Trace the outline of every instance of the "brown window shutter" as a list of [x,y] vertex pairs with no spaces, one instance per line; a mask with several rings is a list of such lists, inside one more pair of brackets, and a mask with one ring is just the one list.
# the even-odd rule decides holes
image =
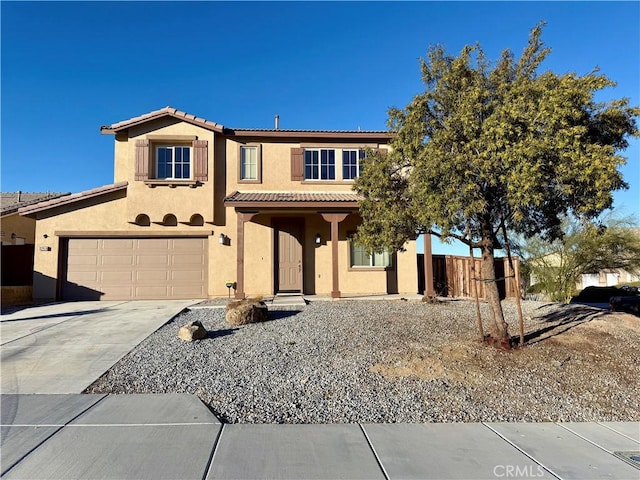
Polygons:
[[304,148],[291,148],[291,181],[300,181],[304,180]]
[[136,140],[135,149],[135,180],[148,180],[149,176],[149,140],[145,139]]
[[193,140],[194,164],[194,179],[197,181],[208,181],[208,140]]

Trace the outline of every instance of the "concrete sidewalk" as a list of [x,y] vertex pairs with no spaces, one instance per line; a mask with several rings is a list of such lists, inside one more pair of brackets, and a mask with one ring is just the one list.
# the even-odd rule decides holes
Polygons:
[[143,340],[194,301],[96,301],[92,302],[69,302],[31,307],[0,316],[1,361],[0,366],[1,382],[0,393],[80,393]]
[[279,479],[476,479],[521,478],[601,479],[636,480],[640,478],[640,468],[624,457],[640,457],[640,423],[562,423],[386,424],[270,425],[221,424],[197,397],[185,394],[161,395],[2,395],[2,478],[13,479]]
[[[356,479],[360,478],[457,479],[537,478],[640,480],[640,422],[601,423],[387,424],[274,425],[223,425],[195,396],[184,394],[150,395],[53,395],[45,393],[80,393],[141,341],[193,302],[135,302],[81,302],[32,307],[2,316],[0,325],[2,364],[0,460],[2,478],[15,479],[219,479],[299,479]],[[283,301],[302,305],[304,300],[289,298]],[[35,392],[42,395],[14,394]]]

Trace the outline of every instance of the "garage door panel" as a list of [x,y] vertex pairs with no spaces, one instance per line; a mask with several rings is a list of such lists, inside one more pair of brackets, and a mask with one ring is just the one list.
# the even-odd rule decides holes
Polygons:
[[184,285],[180,286],[173,286],[172,288],[171,295],[175,297],[198,298],[206,295],[204,288],[200,286],[195,286]]
[[130,266],[134,265],[134,259],[133,255],[103,255],[99,258],[101,258],[102,265],[107,266],[119,266],[117,267],[126,266]]
[[101,241],[101,248],[107,250],[119,250],[117,251],[128,249],[126,250],[131,250],[134,245],[134,239],[105,239]]
[[62,296],[66,299],[151,299],[174,298],[206,298],[208,240],[204,238],[110,238],[108,239],[69,239],[67,247],[66,278],[62,286]]
[[139,265],[152,266],[159,266],[165,269],[170,263],[170,259],[171,257],[167,254],[153,254],[143,253],[137,255],[137,262]]
[[174,271],[170,272],[171,277],[170,279],[174,282],[195,283],[200,284],[205,278],[204,272],[200,270],[184,270],[182,271]]
[[74,255],[69,257],[69,261],[68,263],[69,267],[80,265],[92,265],[94,266],[98,264],[98,256],[96,255],[82,254],[84,255]]
[[173,254],[172,257],[172,265],[176,266],[185,265],[191,266],[198,265],[202,265],[204,261],[204,255],[198,254]]
[[[193,242],[194,239],[183,238],[181,239],[174,239],[172,242],[172,247],[173,251],[193,251],[195,246],[196,246],[196,242]],[[197,239],[199,240],[197,248],[204,249],[205,245],[206,239]]]
[[133,298],[134,292],[132,286],[124,286],[120,285],[112,286],[111,285],[106,288],[96,289],[102,292],[101,300],[116,300],[129,298]]
[[160,283],[165,284],[170,278],[170,272],[166,270],[150,271],[136,271],[135,273],[137,282],[144,283],[156,284]]
[[164,238],[155,238],[151,239],[138,239],[136,243],[138,249],[149,250],[166,250],[170,248],[171,243],[170,239]]
[[136,296],[140,298],[165,298],[170,296],[168,287],[166,285],[152,286],[147,285],[145,286],[136,286]]
[[114,282],[122,282],[131,283],[133,279],[133,272],[129,271],[104,271],[100,273],[100,281],[105,282],[113,283]]
[[93,250],[97,249],[99,245],[99,240],[93,239],[71,239],[69,241],[68,248],[70,252],[72,251]]

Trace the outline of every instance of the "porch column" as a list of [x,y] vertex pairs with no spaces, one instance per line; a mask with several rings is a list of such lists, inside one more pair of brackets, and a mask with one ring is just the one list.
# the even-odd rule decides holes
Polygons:
[[345,219],[350,213],[321,213],[323,219],[331,224],[331,235],[332,257],[332,287],[331,298],[340,298],[341,294],[339,290],[339,268],[338,261],[339,223]]
[[246,295],[244,291],[244,227],[246,222],[250,221],[258,212],[237,212],[237,237],[236,241],[237,249],[237,263],[236,284],[235,299],[244,299]]
[[424,250],[424,265],[425,285],[424,296],[435,296],[433,277],[433,268],[432,245],[431,234],[427,233],[423,234]]

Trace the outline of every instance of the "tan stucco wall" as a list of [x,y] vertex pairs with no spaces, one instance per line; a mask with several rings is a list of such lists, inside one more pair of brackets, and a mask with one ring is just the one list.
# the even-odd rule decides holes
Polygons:
[[227,139],[226,151],[227,161],[227,192],[264,190],[265,191],[351,191],[354,181],[342,181],[342,148],[363,148],[367,147],[378,148],[379,144],[340,144],[323,141],[319,141],[313,144],[315,148],[331,148],[336,150],[336,180],[326,181],[291,181],[291,149],[307,145],[303,143],[274,143],[247,141],[245,145],[262,145],[262,180],[260,184],[239,182],[239,146],[245,144],[232,139]]
[[7,215],[0,218],[0,229],[2,232],[1,244],[9,244],[11,245],[19,243],[16,239],[11,238],[13,233],[18,238],[24,238],[24,244],[33,244],[35,239],[35,233],[36,223],[35,219],[21,216],[17,212],[12,214]]
[[418,293],[418,275],[417,258],[416,241],[410,241],[405,244],[405,252],[398,252],[397,257],[398,283],[398,287],[399,293],[412,294]]
[[[174,214],[179,222],[188,222],[193,214],[201,214],[205,222],[213,223],[214,176],[215,133],[191,124],[174,120],[159,120],[130,129],[129,138],[116,136],[115,145],[115,159],[114,182],[128,181],[128,201],[126,205],[126,220],[133,222],[139,213],[148,215],[151,221],[161,223],[167,214]],[[173,188],[165,185],[151,187],[144,182],[135,180],[135,140],[149,138],[152,142],[154,136],[187,136],[208,141],[208,180],[194,188],[184,185]]]
[[251,292],[264,295],[272,293],[274,289],[273,261],[274,241],[273,230],[268,227],[250,222],[245,224],[245,247],[244,266],[245,292]]
[[[329,295],[332,289],[331,262],[330,224],[322,219],[320,215],[314,214],[306,219],[305,226],[305,243],[303,252],[304,256],[304,270],[305,276],[304,281],[305,293],[310,294],[324,294]],[[315,245],[315,236],[319,233],[321,237],[321,245]]]

